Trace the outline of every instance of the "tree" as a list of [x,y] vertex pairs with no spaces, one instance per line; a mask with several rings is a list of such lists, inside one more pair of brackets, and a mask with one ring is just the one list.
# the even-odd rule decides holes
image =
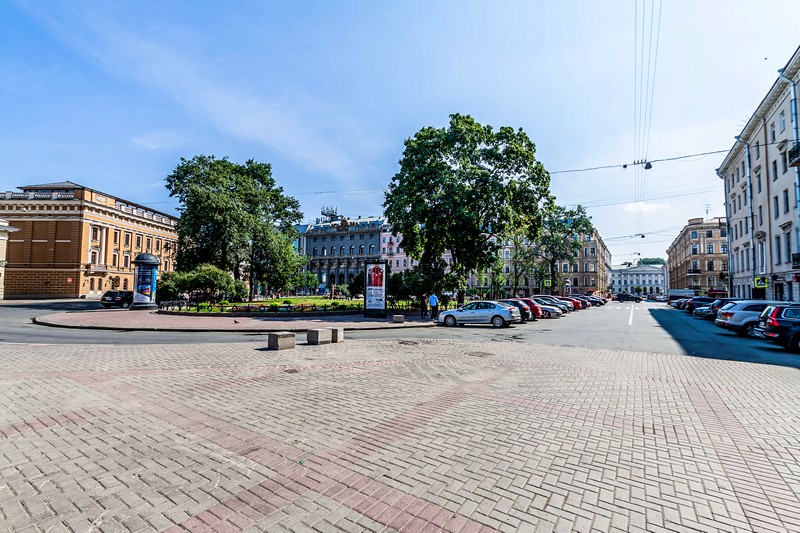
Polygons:
[[665,260],[662,258],[641,258],[643,259],[639,259],[638,264],[641,265],[654,265],[661,266],[665,264]]
[[[542,207],[550,199],[549,175],[535,157],[535,145],[522,130],[502,126],[496,133],[492,127],[479,124],[472,117],[453,114],[447,128],[425,127],[406,141],[399,172],[392,178],[384,202],[385,214],[392,224],[395,234],[403,234],[403,247],[407,254],[419,262],[420,269],[434,280],[436,291],[459,289],[459,302],[463,301],[463,289],[468,272],[489,268],[494,261],[498,247],[492,237],[505,235],[509,228],[524,228],[529,234],[536,235],[542,219]],[[442,261],[446,250],[452,254],[452,264]]]
[[267,224],[254,227],[254,241],[251,248],[251,254],[247,267],[251,279],[250,288],[250,300],[253,297],[257,280],[267,282],[273,290],[283,291],[293,288],[298,272],[305,260],[302,256],[297,254],[292,241],[292,237],[273,226]]
[[558,285],[561,275],[558,268],[560,262],[567,261],[571,264],[575,264],[575,256],[583,244],[578,240],[581,235],[591,234],[593,227],[584,207],[579,205],[574,209],[569,209],[553,204],[547,211],[544,217],[541,231],[536,242],[543,261],[547,264],[549,275],[554,287]]
[[298,270],[295,274],[293,283],[294,287],[299,289],[301,288],[306,291],[310,290],[313,291],[316,289],[317,283],[317,276],[310,272],[305,272]]
[[508,276],[503,272],[505,264],[499,254],[495,254],[495,259],[490,267],[489,278],[489,285],[491,296],[491,298],[496,298],[507,284]]
[[184,273],[176,278],[181,292],[194,293],[199,293],[200,300],[207,301],[218,301],[222,295],[233,295],[235,288],[234,281],[230,274],[212,265],[206,264],[200,265],[190,272]]
[[348,284],[348,289],[350,294],[353,295],[361,294],[361,295],[365,294],[366,279],[364,271],[362,270],[355,276],[351,280]]
[[531,276],[535,273],[538,260],[535,249],[531,246],[530,241],[523,231],[516,230],[511,233],[510,240],[511,248],[509,264],[510,268],[509,279],[514,295],[518,293],[520,277],[527,275]]
[[[283,189],[277,186],[269,164],[248,160],[244,165],[231,162],[227,158],[217,159],[213,156],[199,155],[190,160],[183,159],[165,181],[171,196],[179,199],[178,248],[177,266],[182,271],[189,271],[202,264],[211,264],[225,271],[233,273],[234,279],[241,279],[244,265],[262,253],[257,250],[264,235],[271,235],[269,227],[290,237],[294,237],[293,225],[302,218],[297,200],[283,194]],[[267,250],[275,250],[268,245],[263,245]]]

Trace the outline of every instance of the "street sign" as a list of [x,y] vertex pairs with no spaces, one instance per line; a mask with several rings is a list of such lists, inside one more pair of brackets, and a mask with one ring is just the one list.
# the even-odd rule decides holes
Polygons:
[[764,276],[759,276],[761,277],[755,277],[754,280],[754,288],[762,289],[766,289],[768,286],[768,278]]
[[544,280],[544,286],[547,287],[551,287],[552,283],[553,282],[549,279],[545,279],[547,280]]

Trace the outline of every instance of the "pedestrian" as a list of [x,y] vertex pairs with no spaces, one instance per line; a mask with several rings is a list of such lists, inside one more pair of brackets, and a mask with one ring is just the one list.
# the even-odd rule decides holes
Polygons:
[[438,305],[439,301],[435,293],[431,293],[430,298],[429,296],[428,302],[430,307],[431,315],[432,320],[436,320],[438,316]]
[[421,318],[425,320],[428,316],[427,299],[427,295],[423,293],[421,300]]

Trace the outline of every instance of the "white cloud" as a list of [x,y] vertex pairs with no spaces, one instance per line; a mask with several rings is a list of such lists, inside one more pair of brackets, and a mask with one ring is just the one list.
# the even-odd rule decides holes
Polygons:
[[155,131],[138,135],[131,138],[132,143],[147,149],[155,151],[157,150],[172,149],[180,146],[186,142],[187,137],[177,132],[169,131]]
[[632,202],[624,205],[624,210],[627,212],[631,212],[635,213],[637,212],[646,213],[663,210],[669,208],[669,204],[665,203],[647,202]]

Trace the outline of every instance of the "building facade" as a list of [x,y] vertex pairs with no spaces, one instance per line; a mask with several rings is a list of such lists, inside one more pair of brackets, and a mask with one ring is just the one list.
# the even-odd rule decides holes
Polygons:
[[617,267],[612,270],[612,280],[610,286],[615,293],[627,293],[632,294],[637,293],[645,295],[650,294],[663,294],[667,292],[667,266],[645,265],[636,265],[638,266]]
[[596,229],[591,234],[578,236],[583,245],[580,250],[574,253],[575,260],[573,264],[565,262],[561,265],[565,280],[569,281],[569,291],[573,294],[593,294],[602,295],[607,293],[609,289],[608,281],[611,268],[611,255]]
[[148,252],[158,257],[161,264],[159,272],[173,271],[177,239],[176,218],[135,203],[70,182],[61,182],[20,187],[18,192],[0,193],[0,216],[19,230],[8,237],[7,262],[3,279],[6,298],[93,297],[109,289],[134,290],[134,259],[139,253]]
[[9,235],[18,229],[10,226],[7,220],[0,219],[0,300],[4,299],[4,291],[5,269],[7,262],[7,246]]
[[800,185],[800,152],[797,141],[797,107],[792,105],[792,83],[800,83],[800,47],[789,62],[750,118],[717,172],[724,184],[726,213],[729,221],[730,255],[730,291],[733,296],[798,301],[800,297],[800,226],[799,220]]
[[667,262],[669,289],[692,289],[697,294],[708,294],[709,290],[717,292],[727,291],[728,271],[728,243],[726,218],[719,217],[708,220],[701,218],[690,219],[667,250],[668,258]]
[[355,219],[342,217],[327,217],[307,226],[304,236],[306,263],[306,270],[316,275],[319,290],[331,289],[334,285],[348,283],[363,270],[366,260],[381,260],[381,240],[390,229],[382,217],[359,217]]

